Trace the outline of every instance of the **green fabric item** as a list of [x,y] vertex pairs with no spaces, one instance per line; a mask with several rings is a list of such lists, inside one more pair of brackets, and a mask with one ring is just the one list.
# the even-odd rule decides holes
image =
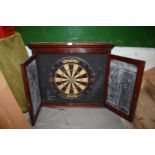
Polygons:
[[14,96],[22,111],[25,112],[27,111],[27,105],[26,107],[27,102],[24,89],[21,71],[20,64],[28,58],[28,55],[26,51],[25,46],[23,42],[22,38],[20,34],[16,32],[15,34],[7,38],[1,39],[0,40],[0,69],[5,77],[8,84]]

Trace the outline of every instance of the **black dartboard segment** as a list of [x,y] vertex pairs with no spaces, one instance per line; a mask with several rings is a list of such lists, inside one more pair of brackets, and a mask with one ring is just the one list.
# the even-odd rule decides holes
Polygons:
[[68,57],[58,60],[54,66],[53,70],[51,71],[49,81],[50,81],[52,85],[54,85],[58,95],[64,98],[73,100],[77,98],[81,95],[85,93],[86,93],[86,91],[90,89],[90,85],[91,85],[94,79],[94,75],[93,71],[88,63],[81,59],[77,57]]

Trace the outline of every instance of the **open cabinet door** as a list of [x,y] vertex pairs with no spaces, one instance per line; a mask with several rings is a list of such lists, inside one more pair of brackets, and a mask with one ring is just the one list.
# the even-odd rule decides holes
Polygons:
[[135,111],[141,85],[144,68],[145,62],[140,60],[137,60],[119,56],[108,54],[107,57],[107,64],[105,84],[105,91],[104,105],[109,109],[129,121],[132,121],[134,116]]
[[36,59],[36,55],[34,55],[32,56],[22,64],[21,65],[23,79],[25,90],[26,96],[28,100],[28,108],[30,115],[32,125],[34,125],[37,119],[37,117],[39,113],[41,106],[41,99],[39,85],[38,75]]

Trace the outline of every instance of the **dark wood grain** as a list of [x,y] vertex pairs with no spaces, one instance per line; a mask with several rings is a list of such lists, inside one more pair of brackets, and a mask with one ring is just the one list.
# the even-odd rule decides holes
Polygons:
[[68,43],[33,43],[29,45],[29,48],[31,48],[33,53],[41,54],[42,52],[42,54],[49,53],[53,54],[62,53],[60,54],[67,53],[89,53],[96,54],[105,53],[109,53],[110,51],[114,46],[113,44],[109,43],[73,43],[72,45],[68,45]]
[[80,47],[92,47],[90,48],[99,47],[103,47],[101,48],[106,47],[113,47],[115,46],[111,43],[97,42],[86,42],[82,43],[76,42],[51,42],[53,43],[47,42],[40,42],[35,43],[30,43],[29,46],[31,49],[37,48],[41,49],[39,48],[44,48],[59,47],[57,48],[62,47],[67,47],[65,48],[75,47],[79,48]]

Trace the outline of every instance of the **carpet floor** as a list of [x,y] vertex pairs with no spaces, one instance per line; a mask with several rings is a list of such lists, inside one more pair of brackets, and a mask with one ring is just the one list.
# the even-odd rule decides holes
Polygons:
[[[35,126],[31,127],[34,129],[116,129],[133,128],[130,126],[126,125],[125,120],[121,118],[117,115],[110,111],[106,109],[94,108],[74,108],[58,109],[54,109],[43,107],[40,113],[36,123]],[[28,119],[28,112],[27,114],[26,113]]]

